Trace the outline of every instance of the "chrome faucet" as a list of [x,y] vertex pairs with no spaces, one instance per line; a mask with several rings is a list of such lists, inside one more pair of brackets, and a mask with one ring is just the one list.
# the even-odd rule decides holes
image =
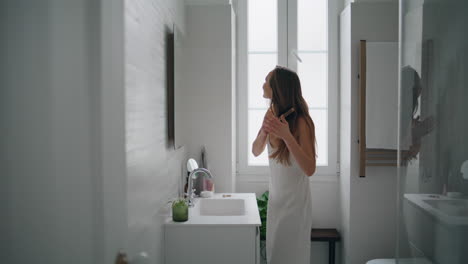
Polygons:
[[204,168],[197,168],[193,170],[192,171],[188,178],[188,183],[187,196],[187,200],[189,207],[192,207],[194,205],[193,202],[194,191],[193,186],[193,180],[196,179],[197,179],[197,177],[196,173],[199,172],[203,172],[209,179],[213,179],[212,175],[210,171]]

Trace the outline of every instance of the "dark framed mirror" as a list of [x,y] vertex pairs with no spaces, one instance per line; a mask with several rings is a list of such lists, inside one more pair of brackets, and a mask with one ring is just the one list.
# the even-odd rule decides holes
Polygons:
[[174,29],[175,27],[173,24],[172,28],[166,28],[166,34],[165,39],[166,47],[165,45],[166,63],[166,98],[167,128],[167,139],[166,143],[168,148],[174,147],[175,143],[175,43]]

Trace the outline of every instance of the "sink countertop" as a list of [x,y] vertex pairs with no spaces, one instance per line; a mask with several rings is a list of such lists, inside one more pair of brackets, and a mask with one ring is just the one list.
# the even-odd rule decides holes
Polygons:
[[404,194],[404,197],[409,201],[427,212],[443,222],[449,225],[468,225],[468,217],[464,216],[457,216],[449,215],[441,210],[438,209],[428,203],[424,200],[448,201],[455,200],[467,200],[460,198],[451,198],[443,195],[435,194],[415,194]]
[[[172,219],[172,215],[166,218],[165,225],[167,227],[196,226],[261,226],[261,222],[257,205],[256,197],[254,193],[215,193],[211,198],[194,198],[195,203],[194,206],[189,208],[189,219],[185,222],[174,222]],[[199,201],[202,199],[245,199],[245,215],[229,216],[204,216],[200,215],[200,205]],[[232,195],[229,197],[223,197],[223,195]]]

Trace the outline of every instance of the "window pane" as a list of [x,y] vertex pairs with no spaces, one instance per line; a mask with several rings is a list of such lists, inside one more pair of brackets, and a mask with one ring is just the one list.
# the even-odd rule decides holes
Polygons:
[[267,148],[259,157],[254,157],[251,151],[252,144],[255,139],[260,128],[261,127],[266,110],[249,110],[248,113],[248,166],[268,166],[268,159]]
[[327,117],[328,111],[326,110],[309,109],[311,117],[313,121],[315,126],[315,130],[317,146],[317,166],[328,166],[328,126]]
[[308,106],[313,108],[320,107],[327,107],[328,103],[327,92],[327,53],[303,53],[299,52],[299,55],[302,60],[302,63],[298,63],[298,74],[300,78],[302,91],[304,98],[308,104]]
[[277,0],[250,0],[248,3],[248,51],[277,51]]
[[307,50],[327,50],[327,0],[298,0],[298,51]]
[[270,71],[273,70],[276,65],[277,59],[277,54],[276,53],[272,54],[249,54],[248,57],[248,108],[268,108],[268,99],[263,99],[263,85],[265,81],[265,78]]

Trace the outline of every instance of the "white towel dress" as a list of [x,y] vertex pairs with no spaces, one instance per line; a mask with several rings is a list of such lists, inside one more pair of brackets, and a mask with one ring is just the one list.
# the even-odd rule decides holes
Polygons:
[[[267,213],[267,223],[266,246],[267,260],[268,264],[310,264],[310,236],[312,220],[311,209],[311,200],[308,176],[304,173],[296,162],[292,154],[290,153],[291,166],[285,166],[273,159],[269,159],[270,174],[269,193],[269,199]],[[274,151],[267,138],[268,150],[269,155]]]

